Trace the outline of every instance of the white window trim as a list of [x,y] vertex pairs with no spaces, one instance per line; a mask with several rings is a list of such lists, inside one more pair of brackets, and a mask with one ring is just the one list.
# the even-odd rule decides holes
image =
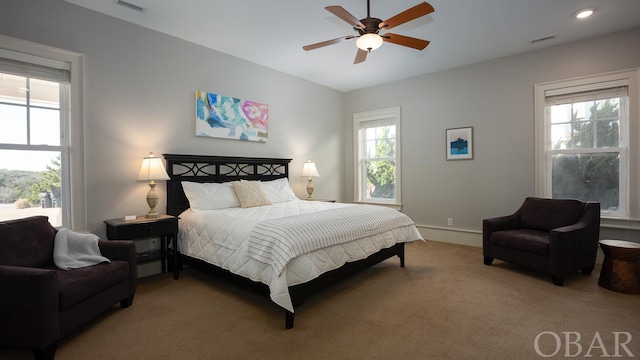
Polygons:
[[[621,174],[626,182],[620,185],[627,188],[627,214],[621,217],[626,220],[640,221],[640,190],[637,186],[640,182],[640,113],[639,109],[640,95],[638,82],[640,69],[632,69],[615,72],[566,80],[537,84],[534,87],[535,106],[534,110],[535,128],[535,196],[548,196],[550,185],[547,180],[549,170],[546,158],[546,147],[545,142],[548,137],[548,128],[545,123],[545,109],[546,103],[545,98],[546,94],[569,92],[576,90],[586,91],[600,88],[606,84],[625,83],[628,87],[629,107],[627,132],[628,138],[622,140],[629,145],[627,155],[628,171],[626,175]],[[620,217],[609,217],[607,213],[603,211],[602,218],[621,219]]]
[[[401,146],[401,129],[400,106],[355,113],[353,114],[354,154],[354,202],[387,206],[400,210],[402,205],[401,200]],[[360,134],[360,124],[364,122],[379,121],[377,120],[391,119],[396,128],[396,173],[395,200],[391,201],[363,201],[361,198],[361,185],[363,181],[361,169],[360,170],[361,162],[360,151],[362,146]]]
[[66,136],[63,140],[65,145],[69,146],[69,163],[66,167],[67,172],[61,174],[61,179],[66,185],[66,189],[71,190],[66,192],[66,200],[70,206],[66,207],[68,212],[63,215],[64,222],[63,226],[78,230],[87,230],[86,190],[84,170],[84,96],[83,82],[84,70],[84,55],[74,52],[6,36],[0,35],[0,49],[5,49],[16,52],[67,63],[71,65],[70,74],[71,97],[69,102],[70,110],[70,116],[64,118],[64,132]]

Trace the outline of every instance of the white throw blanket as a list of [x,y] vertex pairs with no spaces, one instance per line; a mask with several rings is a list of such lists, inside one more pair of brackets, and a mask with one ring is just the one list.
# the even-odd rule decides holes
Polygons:
[[255,225],[250,235],[248,245],[248,252],[250,257],[273,267],[280,276],[288,262],[295,257],[323,248],[378,234],[395,229],[414,225],[413,221],[406,215],[398,211],[387,207],[367,205],[356,205],[342,208],[280,218],[262,221]]
[[53,253],[54,263],[57,267],[66,270],[94,265],[103,262],[111,262],[108,258],[102,256],[98,244],[99,237],[94,234],[86,234],[74,232],[65,228],[61,228],[56,234],[54,242],[54,249]]

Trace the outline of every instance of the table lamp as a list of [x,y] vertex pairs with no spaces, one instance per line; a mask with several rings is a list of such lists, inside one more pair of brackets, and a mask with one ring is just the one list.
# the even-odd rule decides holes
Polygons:
[[307,200],[309,200],[313,199],[312,196],[313,190],[314,192],[314,187],[312,181],[312,177],[319,177],[319,175],[315,165],[316,164],[310,161],[312,160],[308,160],[304,165],[301,177],[308,177],[308,181],[307,188],[308,196]]
[[149,181],[150,190],[147,194],[146,199],[151,211],[144,217],[149,218],[156,218],[160,215],[156,212],[155,208],[158,202],[158,197],[155,188],[156,185],[155,180],[168,180],[170,179],[164,167],[162,159],[154,156],[154,155],[151,151],[148,157],[144,157],[140,171],[137,180],[140,181]]

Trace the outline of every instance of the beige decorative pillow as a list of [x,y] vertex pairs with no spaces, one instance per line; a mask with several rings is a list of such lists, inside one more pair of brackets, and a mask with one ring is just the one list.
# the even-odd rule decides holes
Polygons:
[[267,195],[263,189],[261,183],[258,181],[233,181],[232,185],[236,193],[238,199],[242,208],[247,208],[268,205],[272,205]]

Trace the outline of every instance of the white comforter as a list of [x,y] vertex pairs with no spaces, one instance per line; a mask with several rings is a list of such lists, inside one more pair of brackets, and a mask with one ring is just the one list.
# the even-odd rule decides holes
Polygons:
[[283,217],[357,205],[337,203],[302,201],[289,201],[266,206],[250,208],[233,208],[218,210],[198,211],[188,210],[180,215],[179,238],[179,249],[181,253],[208,262],[255,281],[261,282],[269,286],[271,299],[280,306],[292,312],[294,311],[287,287],[309,281],[326,272],[337,268],[348,262],[363,259],[383,248],[387,248],[397,243],[423,239],[414,225],[406,226],[355,240],[344,244],[334,245],[299,256],[289,261],[284,272],[279,276],[273,267],[252,258],[247,254],[249,236],[254,226],[261,221]]

